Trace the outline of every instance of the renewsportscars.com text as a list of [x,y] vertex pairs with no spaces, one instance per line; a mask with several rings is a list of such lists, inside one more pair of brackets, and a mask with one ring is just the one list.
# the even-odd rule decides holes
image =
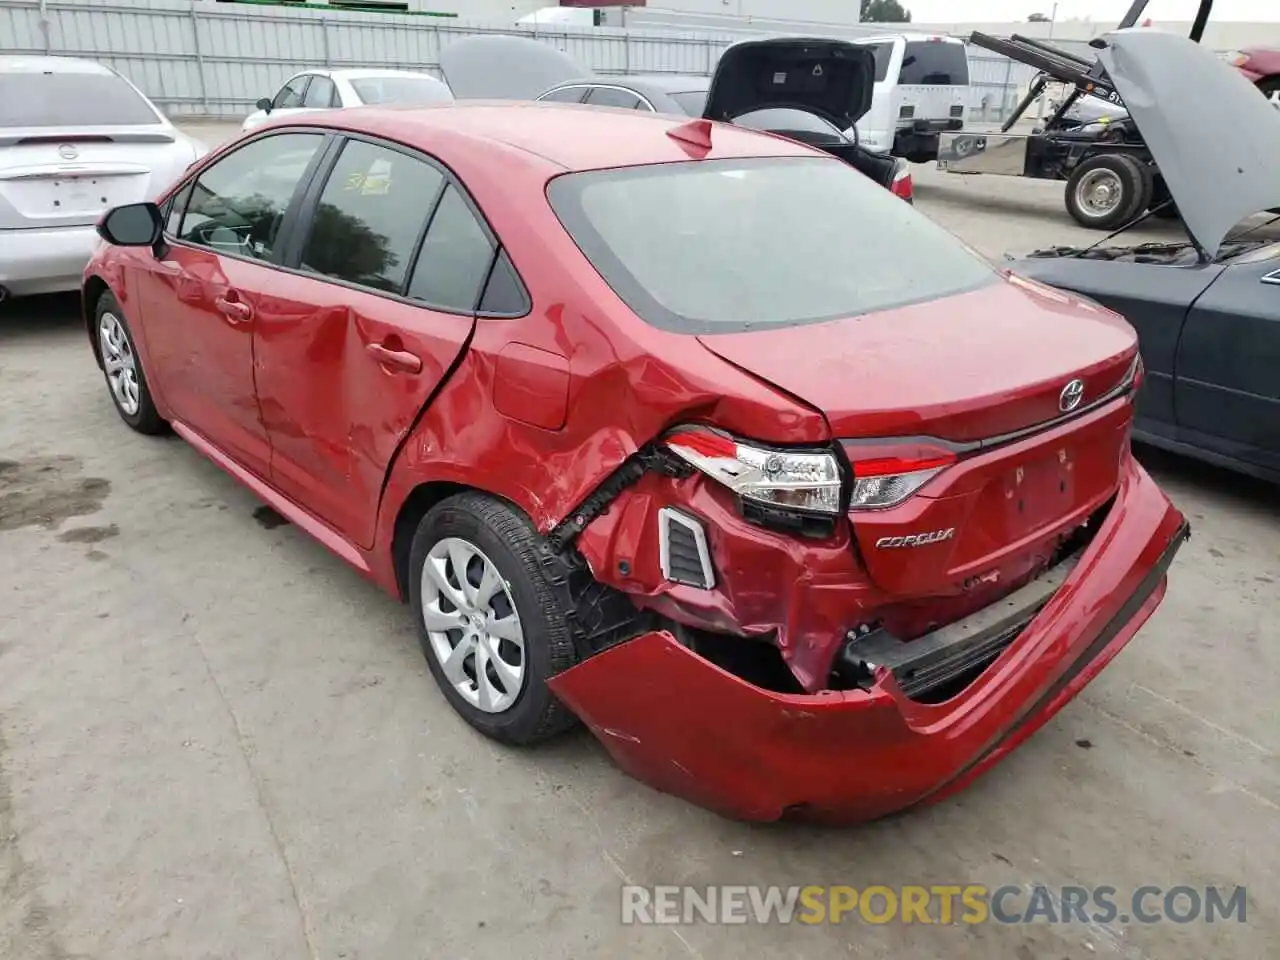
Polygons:
[[1112,886],[1007,885],[993,888],[970,884],[966,885],[846,886],[626,886],[622,888],[622,923],[627,924],[833,924],[849,922],[876,924],[1021,924],[1038,923],[1125,924],[1246,922],[1247,896],[1246,887],[1141,886],[1123,894]]

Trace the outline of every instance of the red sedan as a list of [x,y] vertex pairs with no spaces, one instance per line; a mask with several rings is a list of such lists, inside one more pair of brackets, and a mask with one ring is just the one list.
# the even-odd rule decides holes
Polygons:
[[1000,272],[849,164],[794,141],[708,121],[542,104],[476,104],[431,108],[360,108],[270,124],[208,156],[156,203],[119,207],[107,215],[83,287],[87,329],[119,416],[143,434],[172,429],[288,519],[410,606],[432,674],[456,712],[487,736],[526,745],[585,721],[625,770],[657,787],[739,818],[858,820],[938,798],[971,780],[1047,720],[1113,658],[1157,607],[1188,525],[1129,453],[1133,400],[1142,372],[1134,330],[1108,310]]

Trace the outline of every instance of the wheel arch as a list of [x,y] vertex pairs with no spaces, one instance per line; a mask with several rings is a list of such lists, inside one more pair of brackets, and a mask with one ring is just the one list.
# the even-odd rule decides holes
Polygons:
[[97,364],[101,369],[102,365],[101,351],[95,333],[97,305],[104,293],[110,292],[110,288],[106,281],[94,273],[86,279],[82,287],[81,298],[82,313],[86,332]]

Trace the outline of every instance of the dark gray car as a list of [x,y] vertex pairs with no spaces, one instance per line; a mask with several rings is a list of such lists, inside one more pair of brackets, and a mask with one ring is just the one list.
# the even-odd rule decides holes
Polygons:
[[1124,314],[1139,333],[1147,378],[1139,395],[1134,433],[1138,439],[1280,483],[1280,242],[1267,236],[1267,224],[1243,224],[1260,213],[1280,208],[1280,115],[1244,76],[1202,46],[1175,35],[1149,30],[1128,30],[1106,35],[1100,57],[1161,171],[1188,234],[1187,242],[1133,246],[1058,247],[1011,263],[1014,272],[1087,297]]

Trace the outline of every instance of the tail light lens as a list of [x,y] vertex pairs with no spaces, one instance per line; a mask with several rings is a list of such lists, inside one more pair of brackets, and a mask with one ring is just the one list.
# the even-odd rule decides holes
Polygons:
[[869,442],[864,444],[846,442],[845,450],[852,467],[854,478],[850,509],[883,509],[895,506],[905,501],[935,476],[957,461],[956,453],[945,448],[912,442],[884,444]]
[[913,183],[909,163],[899,158],[890,189],[897,196],[913,204]]
[[749,443],[712,429],[698,426],[682,426],[674,429],[664,439],[665,445],[677,456],[704,474],[722,484],[743,499],[781,509],[825,515],[837,515],[841,508],[842,475],[836,455],[832,451],[776,449]]

